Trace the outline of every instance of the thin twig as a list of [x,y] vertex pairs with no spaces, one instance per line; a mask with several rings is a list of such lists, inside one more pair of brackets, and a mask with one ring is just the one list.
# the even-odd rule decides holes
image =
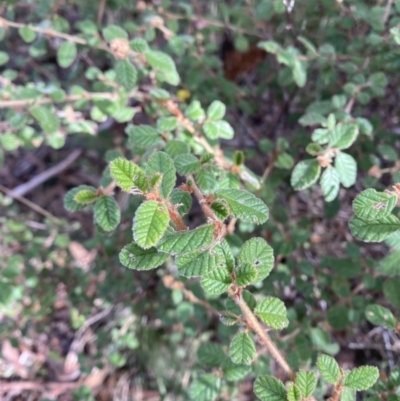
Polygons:
[[387,24],[386,23],[389,17],[391,11],[392,3],[393,5],[393,0],[388,0],[385,10],[383,18],[383,24]]

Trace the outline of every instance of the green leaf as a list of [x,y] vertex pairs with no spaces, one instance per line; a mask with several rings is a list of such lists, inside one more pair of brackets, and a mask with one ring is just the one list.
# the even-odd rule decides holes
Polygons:
[[233,363],[231,359],[230,358],[226,358],[221,367],[222,367],[223,372],[224,376],[224,379],[228,381],[239,381],[243,379],[251,371],[251,367],[246,365],[241,365]]
[[311,396],[314,391],[316,387],[317,381],[315,373],[311,371],[300,370],[296,376],[296,378],[295,382],[298,387],[300,390],[303,396],[303,398],[307,398]]
[[30,111],[31,114],[39,124],[44,131],[49,134],[53,134],[57,132],[59,128],[59,120],[57,116],[48,108],[44,106],[36,106],[38,107],[31,108]]
[[140,205],[140,206],[136,211],[133,223],[133,234],[135,242],[142,248],[147,249],[156,245],[164,234],[169,224],[169,220],[170,220],[168,211],[165,205],[160,202],[154,201],[146,201]]
[[244,243],[238,255],[238,265],[248,263],[252,264],[256,268],[258,273],[257,280],[260,281],[266,278],[270,273],[273,267],[274,263],[273,249],[269,246],[263,238],[252,238]]
[[178,212],[182,215],[186,214],[191,208],[192,204],[192,200],[191,196],[188,192],[180,190],[176,188],[174,189],[173,189],[170,195],[170,200],[173,205],[179,205],[178,208]]
[[354,158],[350,155],[343,152],[337,154],[335,161],[335,167],[339,175],[342,185],[346,188],[348,188],[355,184],[356,180],[357,170],[357,164]]
[[223,362],[226,358],[226,355],[221,346],[215,343],[205,343],[201,344],[197,351],[197,357],[200,363],[209,367],[220,367]]
[[137,73],[136,69],[129,60],[118,60],[115,66],[116,81],[121,85],[127,90],[131,90],[136,85],[137,79]]
[[127,192],[146,192],[147,188],[147,184],[145,175],[141,168],[134,163],[126,159],[119,157],[110,162],[109,166],[111,175],[121,189]]
[[317,360],[317,366],[323,379],[329,383],[333,384],[337,383],[340,377],[340,369],[338,364],[335,359],[327,355],[320,355]]
[[214,240],[214,228],[213,224],[209,224],[197,228],[193,230],[182,232],[183,231],[168,233],[161,239],[158,245],[158,249],[162,251],[174,254],[185,253],[196,251],[204,250],[210,247]]
[[396,216],[392,215],[387,215],[389,216],[380,219],[372,220],[364,220],[356,216],[352,216],[349,222],[349,227],[351,232],[354,237],[360,240],[367,242],[381,242],[387,238],[395,232],[400,229],[400,220]]
[[[381,273],[385,275],[392,276],[400,275],[400,250],[398,249],[393,251],[386,256],[381,260],[379,261],[377,269],[376,268],[377,272]],[[395,233],[400,233],[399,231]]]
[[86,205],[92,203],[97,200],[98,196],[95,189],[94,188],[92,189],[83,189],[79,191],[75,194],[74,199],[78,203]]
[[309,143],[306,148],[306,152],[312,156],[316,156],[320,154],[322,152],[322,148],[318,143],[312,142],[313,143]]
[[269,376],[261,376],[257,377],[254,383],[254,392],[259,399],[263,401],[287,401],[287,395],[285,387],[281,381],[273,377]]
[[286,169],[288,170],[292,168],[294,164],[294,160],[292,156],[289,154],[285,152],[283,152],[279,154],[275,163],[275,166],[278,168]]
[[216,166],[210,165],[203,165],[196,175],[197,183],[204,194],[212,194],[216,190],[218,186],[219,174],[220,170]]
[[142,38],[135,38],[131,40],[129,44],[131,49],[136,52],[139,53],[143,53],[149,50],[148,43]]
[[229,271],[225,268],[219,268],[219,267],[209,272],[202,277],[201,284],[206,292],[214,294],[220,294],[227,291],[232,283],[232,279]]
[[36,33],[30,28],[28,26],[24,26],[20,28],[19,28],[18,32],[21,37],[26,43],[30,43],[34,41],[36,37]]
[[234,363],[239,364],[249,365],[253,362],[256,352],[256,348],[253,341],[248,334],[243,332],[244,333],[238,333],[232,340],[230,344],[229,352],[231,358]]
[[[179,156],[184,154],[188,154],[190,150],[189,146],[184,142],[177,140],[169,140],[166,145],[164,151],[173,159],[174,159]],[[175,166],[176,166],[176,162],[174,161],[175,162]]]
[[156,50],[149,50],[144,53],[148,63],[155,71],[159,73],[158,76],[161,80],[175,86],[180,83],[180,78],[177,72],[175,64],[172,58],[167,54],[163,52]]
[[347,307],[343,305],[333,305],[328,309],[327,318],[327,319],[330,325],[334,328],[340,330],[345,330],[348,326],[349,322],[348,315],[348,307]]
[[263,201],[247,191],[236,189],[221,189],[215,193],[215,197],[218,198],[225,199],[228,203],[231,209],[233,216],[240,219],[257,224],[262,224],[269,218],[269,212],[267,207]]
[[236,273],[236,284],[241,287],[247,286],[248,285],[256,281],[257,279],[257,268],[251,264],[249,263],[245,263],[238,266],[235,273]]
[[306,64],[296,59],[291,67],[292,67],[292,72],[295,83],[301,88],[305,86],[307,79],[307,75]]
[[344,386],[360,391],[366,390],[373,386],[379,377],[379,371],[376,367],[368,366],[361,366],[363,367],[356,368],[350,371],[346,376],[343,382]]
[[74,188],[67,192],[64,198],[64,208],[69,211],[73,212],[78,211],[83,209],[87,206],[86,204],[78,203],[75,199],[76,194],[82,191],[90,191],[95,193],[97,189],[91,186],[82,185],[75,188]]
[[110,42],[114,39],[119,38],[128,39],[128,35],[126,31],[120,27],[116,25],[110,25],[103,29],[102,32],[103,36],[107,42]]
[[191,174],[195,173],[199,170],[201,166],[199,161],[194,155],[190,154],[184,154],[177,156],[174,160],[175,166],[177,170],[177,172],[181,175]]
[[153,127],[146,125],[142,125],[136,126],[132,125],[128,125],[125,131],[129,138],[129,143],[133,145],[138,147],[147,148],[155,144],[161,140],[161,136]]
[[400,290],[399,292],[400,284],[400,277],[397,277],[388,279],[384,282],[383,289],[384,295],[387,301],[396,308],[400,310]]
[[202,107],[201,108],[201,103],[197,100],[193,100],[187,108],[185,112],[185,116],[194,121],[202,120],[205,116],[205,113]]
[[226,264],[222,250],[218,247],[208,252],[201,251],[197,251],[177,256],[175,261],[178,270],[180,274],[186,277],[200,277],[204,275],[217,268],[225,268]]
[[328,333],[319,327],[315,327],[310,330],[310,337],[312,342],[316,349],[327,353],[331,355],[334,355],[338,353],[340,349],[339,344],[333,341]]
[[221,383],[221,379],[213,375],[209,374],[204,374],[194,380],[189,389],[189,395],[191,400],[196,401],[214,401],[218,395],[220,391]]
[[218,218],[223,221],[224,220],[229,216],[230,212],[230,210],[228,206],[225,201],[221,201],[217,200],[218,201],[214,201],[210,206],[210,207]]
[[231,125],[227,122],[223,120],[218,120],[216,121],[208,121],[208,122],[204,124],[203,128],[205,135],[211,139],[215,139],[220,138],[229,140],[234,138],[234,131]]
[[316,183],[320,175],[321,168],[317,160],[313,159],[308,159],[298,163],[295,167],[292,173],[291,179],[291,183],[292,187],[296,190],[302,190],[311,186]]
[[[344,387],[340,395],[340,401],[356,401],[356,390],[351,389],[347,387]],[[374,401],[371,399],[369,399],[369,401]],[[378,400],[375,401],[379,401],[379,398]]]
[[301,401],[303,398],[302,393],[300,389],[297,385],[293,383],[289,383],[288,385],[287,394],[287,400],[290,401]]
[[312,141],[313,141],[321,145],[326,144],[329,142],[329,130],[325,128],[318,128],[314,130],[312,135],[311,137]]
[[158,252],[156,248],[142,249],[137,244],[132,243],[125,246],[121,251],[119,255],[119,259],[122,265],[132,269],[139,270],[148,270],[153,269],[161,265],[169,256],[169,254],[165,253]]
[[360,193],[355,199],[352,206],[355,213],[358,217],[364,220],[373,220],[387,217],[395,207],[397,202],[397,198],[396,195],[382,192],[378,192],[374,189],[370,188]]
[[147,175],[151,175],[155,173],[162,173],[162,179],[161,184],[159,190],[160,196],[165,199],[168,198],[171,192],[175,185],[176,181],[176,172],[173,160],[164,152],[155,152],[150,158],[147,165],[146,172]]
[[265,324],[274,329],[282,329],[288,326],[289,322],[287,318],[285,305],[282,301],[277,298],[272,297],[268,297],[262,301],[258,303],[254,311],[255,313]]
[[355,141],[358,135],[359,131],[357,124],[338,124],[331,133],[330,142],[330,146],[335,148],[342,149],[346,149],[350,147]]
[[66,41],[67,42],[63,42],[57,50],[57,61],[59,66],[63,68],[67,68],[71,66],[76,58],[77,56],[77,49],[75,43]]
[[104,231],[108,232],[113,230],[117,227],[120,222],[121,215],[120,210],[117,203],[113,197],[109,196],[101,196],[96,202],[94,208],[94,220]]
[[334,167],[327,167],[323,173],[322,173],[320,182],[324,197],[327,202],[330,202],[336,199],[339,193],[340,185],[340,179],[338,173]]
[[4,65],[5,64],[9,61],[9,56],[6,52],[2,51],[0,51],[0,66]]
[[221,120],[224,116],[226,111],[226,107],[225,104],[218,100],[214,100],[210,105],[207,110],[207,118],[210,120]]
[[159,131],[164,132],[168,132],[172,131],[177,128],[178,122],[177,117],[173,116],[170,116],[166,117],[160,117],[157,121],[157,127]]
[[367,320],[371,323],[378,326],[382,325],[391,329],[395,329],[396,321],[391,311],[386,308],[376,304],[368,305],[365,310],[365,315]]

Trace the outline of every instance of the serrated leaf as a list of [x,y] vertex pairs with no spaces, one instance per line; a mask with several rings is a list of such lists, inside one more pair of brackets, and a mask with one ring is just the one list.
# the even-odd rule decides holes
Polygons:
[[317,366],[323,379],[328,382],[333,384],[337,383],[340,377],[340,369],[338,364],[335,359],[327,355],[320,355],[317,360]]
[[342,149],[346,149],[350,147],[355,141],[357,137],[359,132],[357,124],[338,124],[331,133],[330,140],[330,146],[335,148]]
[[287,400],[290,401],[301,401],[303,398],[302,393],[299,387],[294,383],[290,383],[288,384],[287,393]]
[[322,148],[320,145],[320,144],[314,142],[309,144],[308,144],[306,148],[306,152],[312,156],[316,156],[320,154],[322,152]]
[[155,152],[150,158],[148,162],[146,170],[146,174],[149,175],[156,173],[162,173],[162,181],[159,190],[160,196],[165,199],[168,198],[171,192],[175,185],[176,181],[176,172],[173,160],[164,152]]
[[190,150],[189,146],[184,142],[177,140],[169,140],[166,145],[164,151],[173,159],[174,159],[179,156],[184,154],[188,154]]
[[201,284],[206,292],[214,294],[220,294],[227,291],[232,283],[232,279],[229,272],[226,268],[219,268],[219,267],[215,269],[202,276]]
[[161,265],[169,256],[169,254],[165,253],[158,252],[156,248],[144,249],[133,243],[127,245],[123,248],[119,254],[119,259],[122,265],[132,269],[141,270],[148,270],[153,269]]
[[120,210],[117,203],[113,197],[109,196],[101,196],[96,202],[94,208],[94,217],[95,221],[104,231],[108,232],[113,230],[117,227],[120,222],[121,215]]
[[[392,276],[400,275],[400,250],[398,249],[393,251],[386,256],[381,260],[379,261],[377,269],[376,268],[377,272],[381,273],[385,275]],[[397,231],[395,234],[398,233]]]
[[71,66],[76,58],[77,56],[77,49],[75,43],[66,41],[67,42],[63,42],[57,50],[57,61],[59,66],[63,68],[67,68]]
[[129,42],[130,48],[134,51],[138,53],[143,53],[149,49],[148,44],[143,38],[134,38]]
[[214,100],[210,105],[207,110],[207,118],[210,120],[221,120],[224,116],[226,111],[226,107],[225,104],[218,100]]
[[110,173],[112,177],[120,188],[125,191],[130,192],[136,188],[137,188],[142,192],[147,192],[147,184],[145,175],[141,168],[134,163],[126,159],[119,157],[110,162],[109,166],[110,168]]
[[159,131],[166,132],[172,131],[177,128],[178,122],[177,117],[173,116],[168,116],[170,117],[160,117],[157,121],[157,127]]
[[226,355],[221,346],[215,343],[205,343],[201,344],[197,351],[197,357],[200,363],[209,367],[217,367],[221,365],[226,358]]
[[221,380],[215,376],[210,374],[204,374],[194,380],[189,389],[189,395],[191,400],[196,401],[214,401],[218,395],[220,390],[221,384]]
[[356,238],[363,241],[368,242],[381,242],[400,229],[400,220],[395,216],[390,214],[386,217],[380,219],[372,220],[364,220],[356,216],[352,216],[349,222],[349,227],[352,235]]
[[269,376],[261,376],[257,377],[254,383],[254,392],[259,399],[263,401],[287,401],[287,395],[285,387],[281,381],[273,377]]
[[178,270],[180,274],[186,277],[200,277],[204,275],[217,268],[224,268],[226,265],[222,251],[223,250],[218,249],[214,249],[208,252],[201,251],[197,251],[190,253],[176,256],[176,265]]
[[180,83],[180,78],[177,72],[175,64],[172,58],[167,54],[163,52],[156,50],[149,50],[144,53],[147,61],[150,66],[158,73],[158,77],[163,81],[175,86]]
[[95,188],[91,186],[81,185],[81,186],[74,188],[67,192],[64,198],[64,208],[67,210],[72,212],[77,211],[84,209],[87,205],[86,204],[78,203],[75,199],[76,194],[82,191],[87,191],[96,192],[96,188]]
[[107,42],[111,42],[114,39],[119,38],[128,39],[128,35],[126,31],[122,28],[116,25],[110,25],[103,29],[102,32],[103,36]]
[[257,269],[258,275],[257,280],[260,281],[266,278],[270,273],[273,267],[274,263],[273,249],[269,246],[263,238],[252,238],[244,243],[238,255],[238,264],[250,263]]
[[230,381],[239,381],[243,379],[251,370],[251,367],[247,365],[240,365],[232,362],[230,358],[226,358],[221,366],[223,371],[224,377],[225,380]]
[[268,219],[269,215],[268,208],[262,200],[256,197],[251,193],[243,190],[235,189],[221,189],[215,193],[215,197],[217,198],[225,199],[228,203],[234,217],[257,224],[262,224]]
[[296,165],[292,173],[291,179],[291,183],[292,187],[296,190],[302,190],[311,186],[316,183],[320,175],[321,168],[317,160],[313,159],[309,159],[300,162]]
[[[351,389],[347,387],[344,387],[340,395],[340,401],[356,401],[356,390]],[[369,401],[373,401],[373,399],[369,399]],[[376,401],[380,401],[379,398],[378,400],[374,400]]]
[[363,366],[354,369],[349,372],[346,376],[343,382],[344,386],[360,391],[366,390],[373,386],[377,380],[379,376],[379,371],[376,367],[368,366]]
[[295,382],[298,387],[300,390],[304,398],[307,398],[311,396],[315,389],[316,388],[317,380],[314,372],[310,371],[300,370],[296,376],[296,378]]
[[235,273],[236,273],[236,285],[243,287],[248,285],[256,281],[257,279],[257,268],[251,264],[249,263],[245,263],[238,266]]
[[387,217],[395,207],[397,202],[397,198],[396,195],[382,192],[378,192],[374,189],[370,188],[365,190],[358,195],[353,202],[352,206],[355,213],[358,217],[364,220],[373,220]]
[[350,155],[343,152],[339,152],[336,156],[335,161],[335,167],[339,175],[341,183],[346,188],[348,188],[355,184],[356,180],[357,170],[357,164],[354,158]]
[[30,112],[35,119],[39,124],[44,131],[49,134],[53,134],[57,132],[59,128],[59,120],[57,116],[48,108],[44,106],[36,106],[38,107],[30,108]]
[[232,313],[228,311],[222,311],[219,316],[221,323],[222,323],[227,326],[232,326],[239,323],[239,318],[236,316],[232,315]]
[[153,127],[146,125],[142,125],[136,126],[132,125],[128,125],[125,131],[129,137],[129,141],[132,145],[140,147],[147,148],[155,144],[161,140],[161,136]]
[[116,81],[126,89],[131,90],[136,85],[137,79],[137,71],[135,67],[131,63],[129,60],[118,60],[115,65]]
[[22,26],[24,27],[19,28],[18,33],[19,31],[19,34],[24,41],[24,42],[29,43],[33,42],[36,38],[36,34],[32,29],[27,26]]
[[218,186],[219,171],[218,167],[210,165],[203,165],[199,171],[197,172],[196,177],[197,183],[201,190],[205,194],[210,194],[214,192]]
[[205,117],[205,113],[202,107],[201,108],[201,103],[197,100],[193,100],[187,108],[185,112],[186,117],[187,117],[192,120],[196,121],[201,120]]
[[224,220],[229,216],[230,212],[230,210],[226,202],[216,200],[218,201],[214,201],[210,206],[210,207],[218,218],[223,221]]
[[253,362],[256,352],[256,348],[253,341],[247,333],[238,333],[232,340],[230,344],[229,353],[231,358],[234,363],[239,364],[249,365]]
[[135,242],[142,248],[147,249],[156,245],[164,234],[169,224],[169,220],[170,220],[168,211],[165,205],[160,202],[154,201],[146,201],[140,205],[140,206],[136,211],[133,221],[133,234]]
[[326,202],[330,202],[336,199],[339,193],[340,185],[340,180],[339,175],[335,168],[329,167],[322,173],[320,182],[323,194]]
[[321,145],[326,144],[329,142],[329,130],[325,128],[318,128],[314,130],[311,137],[312,141],[317,143]]
[[79,203],[82,204],[86,205],[94,202],[97,198],[96,190],[92,189],[84,189],[79,191],[78,191],[74,197],[74,200]]
[[382,325],[391,329],[395,329],[396,321],[391,311],[386,308],[376,304],[368,305],[365,310],[365,315],[367,320],[371,323],[378,326]]
[[204,132],[208,138],[212,139],[223,138],[221,139],[226,139],[228,140],[233,139],[234,135],[234,131],[232,127],[227,121],[223,120],[218,120],[216,121],[209,121],[204,124],[203,128]]
[[183,154],[178,156],[174,159],[174,162],[178,173],[181,175],[192,174],[197,172],[200,168],[200,163],[199,161],[194,155],[190,154]]
[[254,311],[255,313],[265,324],[274,329],[282,329],[288,326],[289,322],[287,318],[286,310],[285,306],[283,302],[277,298],[272,297],[268,297],[262,301],[258,303]]
[[385,298],[389,303],[397,309],[400,309],[400,290],[399,292],[400,284],[400,277],[394,277],[396,278],[392,278],[385,280],[383,287],[383,290]]
[[186,214],[191,208],[192,204],[192,198],[190,194],[188,192],[180,190],[176,188],[174,189],[173,189],[170,195],[170,200],[173,205],[179,205],[178,208],[178,212],[182,215]]
[[186,253],[203,250],[208,248],[212,245],[214,238],[213,234],[214,230],[213,224],[209,224],[197,228],[193,230],[182,232],[183,231],[168,233],[161,239],[158,245],[159,250],[173,254]]

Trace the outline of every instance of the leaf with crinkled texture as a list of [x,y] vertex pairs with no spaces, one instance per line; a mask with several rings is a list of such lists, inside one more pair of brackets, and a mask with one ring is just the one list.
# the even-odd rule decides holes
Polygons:
[[226,111],[226,107],[225,104],[218,100],[214,100],[210,105],[207,110],[207,118],[210,120],[221,120],[224,116]]
[[166,145],[165,148],[165,152],[173,159],[174,159],[180,155],[187,154],[189,153],[190,149],[188,145],[184,142],[177,140],[169,140]]
[[279,380],[273,377],[269,376],[261,376],[257,377],[254,383],[254,392],[259,399],[263,401],[287,401],[287,393],[283,383]]
[[236,283],[239,287],[243,287],[248,285],[256,281],[257,281],[257,269],[252,264],[248,263],[245,263],[238,266],[235,273],[236,273]]
[[102,30],[103,37],[104,37],[106,41],[110,42],[114,39],[119,38],[128,39],[128,35],[126,31],[122,28],[117,25],[109,25]]
[[66,41],[61,44],[57,50],[57,61],[58,65],[62,68],[66,68],[70,67],[73,63],[77,56],[77,49],[75,43]]
[[307,159],[309,160],[304,160],[298,163],[295,167],[292,173],[291,180],[291,186],[296,190],[302,190],[307,188],[311,186],[316,183],[320,175],[321,167],[316,159]]
[[137,79],[137,71],[133,64],[128,60],[118,60],[115,66],[116,81],[126,89],[130,90],[136,85]]
[[121,214],[118,205],[113,197],[109,196],[101,196],[96,202],[94,208],[94,219],[97,224],[104,230],[108,232],[114,230],[118,225],[120,221]]
[[176,256],[176,265],[178,270],[180,274],[186,277],[200,277],[204,275],[218,267],[224,267],[225,263],[222,251],[215,250],[208,252],[201,251],[197,251],[190,253]]
[[178,212],[182,215],[186,214],[191,209],[192,203],[192,198],[190,194],[188,192],[180,190],[181,189],[174,188],[171,193],[170,196],[170,200],[173,205],[179,205],[178,208]]
[[327,355],[320,355],[317,360],[317,366],[321,375],[323,379],[329,383],[333,384],[337,383],[340,377],[340,369],[338,364],[335,359]]
[[144,54],[149,65],[158,73],[157,76],[163,81],[175,86],[180,83],[180,78],[176,69],[175,63],[171,57],[167,54],[161,51],[155,50],[147,50]]
[[177,156],[174,160],[174,162],[177,170],[180,175],[192,174],[197,172],[200,168],[201,166],[199,161],[194,155],[190,154],[184,154]]
[[97,189],[91,186],[81,185],[68,191],[66,195],[64,197],[64,208],[69,211],[73,212],[78,211],[84,209],[87,205],[88,204],[79,203],[75,200],[75,196],[81,191],[90,191],[95,193]]
[[137,187],[141,192],[146,192],[147,188],[147,184],[145,175],[141,168],[131,161],[128,160],[121,157],[119,157],[111,161],[109,165],[110,169],[110,173],[112,177],[120,188],[126,192],[130,192]]
[[350,147],[355,141],[358,135],[359,131],[357,124],[343,124],[339,123],[334,129],[331,134],[330,141],[330,146],[334,148],[342,149],[346,149]]
[[287,318],[286,309],[284,303],[280,299],[272,297],[268,297],[262,301],[258,303],[254,311],[255,313],[265,324],[274,329],[282,329],[288,326],[289,322]]
[[376,367],[368,366],[364,366],[353,369],[346,376],[343,382],[344,386],[360,391],[366,390],[373,386],[379,377],[379,371]]
[[189,396],[192,401],[214,401],[218,395],[220,391],[221,385],[221,379],[211,374],[204,374],[195,379],[192,383],[189,389]]
[[135,52],[139,53],[143,53],[149,49],[148,43],[142,38],[133,38],[129,43],[130,48]]
[[159,190],[160,196],[165,199],[168,198],[171,192],[175,185],[176,181],[176,172],[173,160],[164,152],[155,152],[150,158],[146,170],[146,174],[150,176],[155,173],[162,173],[162,179],[161,184]]
[[86,205],[92,203],[96,201],[98,197],[96,193],[96,190],[90,189],[83,189],[79,191],[78,191],[74,197],[74,200],[79,203],[82,204]]
[[223,239],[220,243],[216,248],[216,249],[220,249],[224,256],[226,267],[230,273],[233,272],[235,265],[235,260],[233,256],[232,251],[226,239]]
[[135,146],[141,147],[142,148],[146,148],[154,145],[161,140],[161,135],[152,127],[148,125],[137,125],[139,126],[132,125],[128,125],[125,131],[128,136],[129,143]]
[[59,120],[55,113],[52,112],[48,107],[44,106],[38,106],[31,109],[30,108],[30,112],[34,118],[39,124],[44,131],[49,134],[53,134],[57,132],[59,128]]
[[247,365],[237,364],[233,362],[230,358],[226,358],[222,364],[221,369],[222,367],[223,374],[224,379],[228,381],[239,381],[243,379],[251,370],[251,367]]
[[330,202],[336,199],[339,193],[340,187],[340,179],[336,169],[332,167],[327,167],[321,176],[320,182],[323,194],[326,202]]
[[189,231],[182,231],[167,233],[160,241],[157,247],[159,250],[173,254],[188,253],[190,252],[204,250],[208,248],[212,245],[214,238],[213,234],[214,230],[213,224],[208,224]]
[[226,355],[221,346],[215,343],[204,343],[198,348],[197,353],[197,357],[200,363],[209,367],[219,367],[226,358]]
[[355,160],[352,156],[348,154],[343,152],[339,152],[336,156],[335,161],[335,167],[339,175],[342,185],[346,188],[348,188],[355,184],[356,180],[357,172],[357,164]]
[[189,119],[196,121],[203,119],[205,117],[205,113],[202,107],[201,108],[201,103],[197,100],[193,100],[186,109],[185,114]]
[[360,193],[354,200],[352,206],[355,213],[358,217],[364,220],[373,220],[383,218],[389,215],[396,205],[397,201],[396,195],[382,192],[377,192],[375,189],[369,188]]
[[349,226],[351,234],[356,238],[365,242],[380,242],[386,239],[391,235],[400,229],[400,220],[395,216],[390,214],[386,217],[374,220],[364,220],[356,216],[352,217],[349,222]]
[[379,261],[376,271],[382,274],[390,276],[395,276],[400,275],[400,249],[396,249]]
[[269,218],[269,210],[263,201],[255,196],[251,193],[243,190],[235,189],[221,189],[215,193],[215,198],[225,199],[228,203],[234,217],[257,224],[262,224]]
[[[356,390],[346,387],[344,387],[340,395],[340,401],[356,401]],[[369,401],[380,401],[380,399],[378,397],[377,399],[373,398],[369,398]],[[396,400],[399,401],[400,401],[400,400]]]
[[299,387],[294,383],[290,383],[288,384],[287,393],[287,400],[290,401],[301,401],[303,398],[302,393]]
[[390,278],[386,279],[383,285],[383,291],[385,299],[394,307],[397,309],[400,309],[400,290],[399,292],[400,284],[400,277],[396,277],[394,278]]
[[219,120],[215,121],[209,121],[204,124],[203,128],[205,135],[211,139],[215,139],[220,138],[229,140],[234,138],[234,131],[232,127],[227,121],[223,120]]
[[255,346],[253,341],[247,333],[238,333],[231,341],[229,350],[230,356],[233,362],[239,364],[250,365],[253,361],[255,356],[256,350]]
[[168,211],[165,205],[160,202],[154,201],[148,201],[143,203],[142,203],[136,211],[133,221],[133,234],[135,242],[144,249],[147,249],[156,245],[164,234],[169,224],[169,220],[170,220]]
[[169,132],[175,130],[178,124],[178,122],[177,117],[173,116],[169,116],[167,117],[160,117],[157,121],[157,129],[162,132]]
[[132,269],[139,270],[148,270],[153,269],[161,265],[169,256],[169,254],[165,253],[158,252],[156,248],[153,247],[148,249],[144,249],[133,243],[127,245],[123,248],[119,254],[119,259],[122,265]]
[[219,172],[217,166],[203,165],[199,171],[197,172],[196,177],[197,183],[201,190],[205,194],[212,194],[218,188],[219,184],[218,174]]
[[238,264],[249,263],[253,265],[257,270],[258,273],[257,280],[261,281],[267,277],[270,273],[273,267],[274,263],[273,249],[271,248],[263,238],[252,238],[244,243],[238,255]]
[[201,284],[206,292],[214,294],[220,294],[227,291],[232,283],[232,279],[229,272],[226,268],[217,268],[202,276]]
[[315,389],[316,388],[317,380],[314,372],[310,371],[300,370],[296,376],[295,382],[298,387],[300,390],[304,398],[307,398],[311,396]]
[[214,201],[210,206],[210,207],[215,214],[219,219],[223,221],[224,220],[229,216],[230,212],[230,210],[226,202],[217,200],[218,201]]
[[375,304],[371,305],[368,305],[365,310],[365,315],[368,321],[373,324],[378,326],[382,325],[387,327],[390,329],[395,329],[396,321],[391,311],[385,307]]

